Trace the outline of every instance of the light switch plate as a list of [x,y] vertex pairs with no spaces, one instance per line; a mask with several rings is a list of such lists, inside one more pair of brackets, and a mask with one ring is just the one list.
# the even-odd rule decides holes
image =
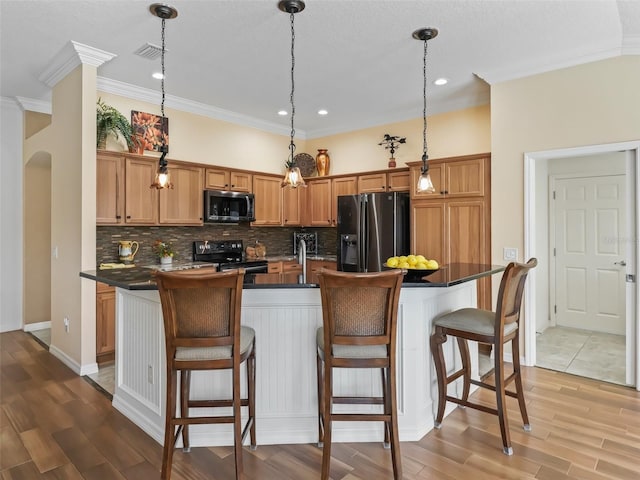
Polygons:
[[504,249],[503,247],[503,259],[506,261],[517,261],[518,253],[518,249],[516,248],[505,247]]

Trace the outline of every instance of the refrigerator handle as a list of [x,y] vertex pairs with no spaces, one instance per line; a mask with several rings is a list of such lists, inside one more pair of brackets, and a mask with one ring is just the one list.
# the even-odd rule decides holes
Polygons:
[[359,204],[360,215],[359,222],[359,236],[358,240],[359,262],[359,271],[365,272],[368,271],[367,257],[368,245],[367,222],[367,196],[361,193]]

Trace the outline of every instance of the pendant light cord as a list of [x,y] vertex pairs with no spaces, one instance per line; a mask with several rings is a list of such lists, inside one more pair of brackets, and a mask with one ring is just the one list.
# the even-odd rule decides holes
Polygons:
[[427,99],[426,95],[427,83],[426,62],[427,58],[427,44],[428,42],[426,38],[424,41],[423,70],[423,151],[422,160],[423,164],[422,169],[422,173],[426,173],[428,170],[427,159],[428,161],[427,144]]
[[[164,118],[165,114],[164,110],[165,96],[165,24],[166,20],[162,17],[161,38],[161,93],[162,94],[161,101],[161,115],[163,120],[163,127],[164,125]],[[163,146],[164,144],[164,135],[163,137]]]
[[161,94],[161,142],[162,140],[161,150],[162,154],[160,162],[162,167],[166,167],[166,162],[165,157],[167,152],[165,136],[165,112],[164,108],[165,100],[165,27],[166,19],[162,17],[161,40]]
[[294,74],[295,66],[295,35],[294,20],[295,12],[291,10],[290,14],[291,36],[291,91],[290,95],[291,111],[291,121],[290,144],[289,148],[290,150],[290,156],[289,160],[291,165],[295,166],[294,159],[294,154],[296,147],[294,142],[295,130],[294,126],[295,108],[294,100],[295,84]]

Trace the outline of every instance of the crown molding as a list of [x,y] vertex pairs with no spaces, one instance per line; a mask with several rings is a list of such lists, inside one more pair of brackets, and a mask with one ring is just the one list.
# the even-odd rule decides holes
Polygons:
[[10,109],[21,110],[21,107],[19,103],[15,98],[2,96],[1,98],[0,96],[0,108],[5,109]]
[[77,67],[82,64],[98,67],[116,57],[116,55],[96,48],[73,41],[69,41],[51,61],[40,75],[38,79],[51,88],[55,85]]
[[50,101],[34,99],[19,96],[15,98],[18,103],[23,111],[31,111],[46,114],[52,114],[52,106]]
[[[166,95],[165,106],[170,108],[219,120],[276,134],[288,136],[291,132],[288,128],[283,126],[212,106],[171,95]],[[97,77],[97,89],[100,91],[133,99],[150,103],[160,104],[160,92],[126,83],[102,77]],[[296,129],[296,138],[306,139],[306,132]]]
[[609,42],[610,45],[598,51],[589,53],[579,52],[563,52],[555,57],[548,58],[537,62],[531,59],[527,61],[509,65],[504,67],[489,70],[474,72],[474,74],[481,78],[491,85],[499,83],[566,68],[607,59],[621,55],[621,44],[617,42]]

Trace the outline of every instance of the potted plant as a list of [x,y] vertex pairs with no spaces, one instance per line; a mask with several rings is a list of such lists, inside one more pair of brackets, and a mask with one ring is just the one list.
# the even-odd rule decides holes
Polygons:
[[154,244],[153,248],[155,253],[159,258],[161,264],[168,264],[172,263],[172,260],[175,253],[171,242],[165,242],[158,240]]
[[106,140],[109,135],[114,135],[116,138],[121,137],[125,140],[126,144],[130,151],[134,151],[137,147],[138,142],[134,138],[131,124],[128,119],[115,108],[106,104],[99,98],[97,102],[97,149],[104,149],[106,145]]

